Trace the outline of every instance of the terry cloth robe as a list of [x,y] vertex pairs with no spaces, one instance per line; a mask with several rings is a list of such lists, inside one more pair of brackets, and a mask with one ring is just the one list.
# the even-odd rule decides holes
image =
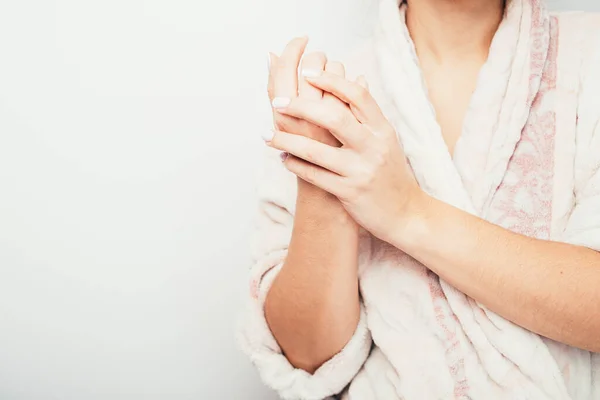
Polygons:
[[[381,0],[378,27],[371,41],[348,67],[352,75],[365,74],[377,101],[396,130],[420,186],[431,196],[510,230],[539,239],[559,241],[600,250],[600,18],[595,14],[577,13],[549,14],[540,0],[512,0],[491,45],[489,57],[481,71],[453,157],[449,153],[430,102],[413,45],[405,23],[406,6],[394,0]],[[509,400],[600,399],[600,355],[554,342],[515,325],[466,296],[400,250],[365,233],[360,236],[359,261],[361,317],[355,333],[344,349],[312,374],[294,368],[283,355],[266,322],[263,309],[265,297],[286,256],[294,217],[296,178],[281,165],[275,152],[270,149],[260,190],[261,210],[256,233],[258,241],[250,282],[248,304],[239,333],[240,344],[260,372],[263,381],[286,399],[322,399],[332,397],[356,400],[505,399]]]

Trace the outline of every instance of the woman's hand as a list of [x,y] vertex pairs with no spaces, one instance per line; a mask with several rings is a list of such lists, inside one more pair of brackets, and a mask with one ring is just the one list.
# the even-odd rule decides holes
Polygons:
[[[359,336],[354,347],[366,350],[361,353],[349,353],[349,363],[344,362],[344,368],[359,368],[362,364],[370,346],[370,336],[362,324],[359,331],[360,303],[358,276],[358,259],[359,227],[336,197],[298,177],[296,204],[293,214],[293,226],[285,259],[266,296],[264,305],[265,317],[270,329],[290,364],[312,374],[323,364],[343,351],[355,333]],[[269,84],[269,94],[272,100],[283,97],[347,106],[334,96],[310,84],[304,79],[298,77],[298,68],[306,43],[306,39],[295,39],[286,48],[280,58],[272,57]],[[308,121],[274,111],[275,125],[280,129],[288,131],[290,136],[312,141],[333,148],[342,144],[324,128]],[[342,64],[328,62],[322,53],[311,53],[302,58],[302,69],[309,71],[328,71],[333,74],[344,75]],[[330,388],[332,393],[341,391],[347,380],[335,389],[336,383]],[[263,138],[268,142],[272,139],[270,135]]]
[[389,241],[398,229],[402,229],[406,218],[425,197],[414,178],[394,129],[384,116],[373,97],[364,86],[327,72],[303,71],[305,80],[314,86],[340,99],[344,102],[334,103],[316,99],[277,97],[273,98],[273,107],[279,113],[306,121],[326,129],[343,145],[339,148],[324,144],[310,138],[291,134],[284,131],[276,131],[269,145],[291,155],[284,161],[286,168],[304,180],[336,196],[356,222],[382,240]]
[[[307,38],[296,38],[289,42],[280,57],[269,52],[269,69],[268,92],[270,100],[283,97],[290,98],[300,97],[309,100],[323,100],[327,102],[340,101],[330,94],[324,94],[322,90],[310,84],[304,79],[298,79],[298,70],[300,65],[302,70],[317,71],[321,72],[325,70],[331,73],[344,76],[344,69],[342,63],[328,62],[325,54],[318,52],[310,53],[303,56],[307,43]],[[340,146],[339,141],[325,129],[304,120],[274,112],[273,119],[275,128],[292,134],[301,135],[334,146]],[[269,140],[268,134],[264,139]]]

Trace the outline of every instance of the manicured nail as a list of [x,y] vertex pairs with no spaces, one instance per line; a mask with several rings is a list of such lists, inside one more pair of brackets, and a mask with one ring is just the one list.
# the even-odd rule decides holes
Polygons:
[[318,70],[312,69],[304,69],[301,71],[301,75],[306,78],[314,78],[319,77],[322,73],[323,72]]
[[285,162],[289,155],[287,152],[283,152],[281,153],[280,154],[280,158],[282,162]]
[[269,142],[273,139],[274,135],[274,131],[270,130],[268,131],[263,132],[261,136],[262,138],[265,142]]
[[267,60],[268,64],[267,64],[268,66],[268,70],[270,73],[271,67],[271,54],[269,53],[267,54],[268,58]]
[[280,109],[285,108],[290,104],[291,100],[290,98],[282,97],[275,97],[272,102],[272,104],[273,108]]

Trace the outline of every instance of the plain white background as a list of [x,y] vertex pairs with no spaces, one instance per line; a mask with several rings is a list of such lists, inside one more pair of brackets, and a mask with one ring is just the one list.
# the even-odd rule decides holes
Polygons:
[[[0,0],[0,400],[275,399],[275,395],[262,387],[255,372],[234,344],[233,333],[248,268],[257,170],[260,164],[260,128],[268,123],[268,107],[264,92],[267,50],[279,51],[290,36],[307,33],[312,37],[311,48],[328,50],[333,59],[363,34],[376,0],[229,1],[187,0],[107,0],[100,2],[69,0]],[[553,8],[600,10],[598,1],[550,1]]]

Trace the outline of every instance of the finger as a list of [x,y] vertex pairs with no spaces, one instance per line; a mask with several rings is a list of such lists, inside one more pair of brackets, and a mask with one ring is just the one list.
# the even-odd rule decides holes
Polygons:
[[[368,91],[369,89],[368,83],[363,75],[361,75],[356,78],[355,83],[362,87],[363,88]],[[354,106],[350,105],[350,108],[355,116],[357,116],[357,120],[359,115],[361,114],[359,110],[357,110]],[[376,131],[372,131],[373,135],[378,133]],[[363,122],[362,123],[366,125],[366,124],[367,123]]]
[[298,97],[293,99],[287,98],[275,98],[272,104],[276,112],[289,116],[304,120],[321,127],[325,129],[335,136],[341,143],[356,148],[360,148],[364,142],[371,134],[358,121],[347,106],[340,102],[332,103],[325,103],[324,100],[311,100]]
[[306,47],[308,39],[304,37],[294,39],[288,43],[278,60],[272,67],[274,98],[279,97],[296,97],[298,94],[298,69],[301,57]]
[[269,143],[270,146],[293,155],[306,161],[340,175],[346,176],[349,169],[348,161],[342,149],[334,147],[328,145],[302,135],[298,135],[280,131],[276,131]]
[[363,74],[357,77],[356,82],[359,85],[367,90],[369,90],[369,86],[367,81]]
[[[325,54],[321,52],[316,52],[305,55],[302,61],[301,70],[303,71],[302,75],[319,75],[324,71],[327,60]],[[298,88],[299,96],[307,98],[317,99],[321,99],[323,95],[323,91],[320,89],[310,84],[304,79],[299,79],[298,84]]]
[[272,71],[273,66],[278,62],[279,58],[278,56],[270,52],[268,54],[268,69],[269,73],[268,78],[267,90],[270,101],[272,101],[275,96],[274,85],[274,80],[273,76]]
[[376,102],[366,88],[354,82],[349,81],[334,74],[324,72],[323,75],[306,77],[307,82],[316,86],[323,90],[334,95],[351,106],[356,112],[356,116],[361,123],[365,123],[375,127],[385,124],[386,120]]
[[[325,70],[327,72],[341,77],[345,77],[345,68],[343,64],[339,62],[332,61],[327,63]],[[328,92],[323,92],[323,98],[327,101],[341,101],[336,97]],[[306,82],[309,84],[311,83]]]
[[284,166],[291,172],[305,181],[326,191],[338,197],[344,193],[344,178],[332,172],[310,163],[292,155],[288,155],[284,161]]

